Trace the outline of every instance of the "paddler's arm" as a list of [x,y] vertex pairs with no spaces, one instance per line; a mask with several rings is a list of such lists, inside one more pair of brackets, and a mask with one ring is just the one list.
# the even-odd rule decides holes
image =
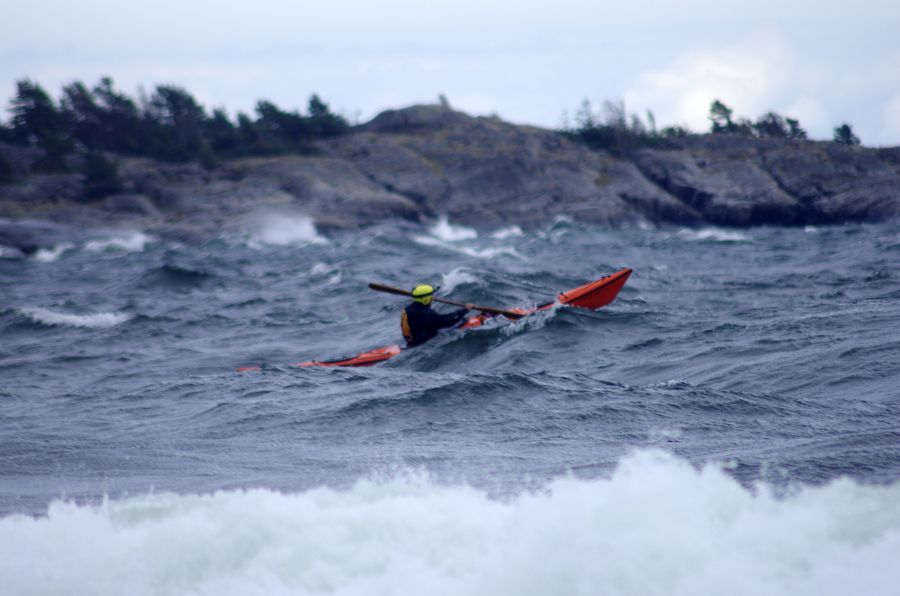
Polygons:
[[450,313],[443,315],[435,313],[436,318],[439,322],[439,328],[445,328],[454,326],[461,321],[472,307],[472,304],[466,304],[466,306]]

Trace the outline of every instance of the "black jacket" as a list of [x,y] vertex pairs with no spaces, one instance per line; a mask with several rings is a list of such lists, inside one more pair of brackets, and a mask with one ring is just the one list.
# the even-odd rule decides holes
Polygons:
[[454,326],[464,318],[468,310],[463,308],[448,314],[443,315],[436,312],[429,306],[417,302],[413,302],[406,307],[401,315],[401,327],[408,346],[418,345],[436,336],[440,329]]

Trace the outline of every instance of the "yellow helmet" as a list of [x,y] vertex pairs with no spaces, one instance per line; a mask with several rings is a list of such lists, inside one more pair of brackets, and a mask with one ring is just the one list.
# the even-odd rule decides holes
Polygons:
[[414,301],[427,305],[431,303],[435,291],[432,286],[423,284],[415,287],[412,291],[412,296]]

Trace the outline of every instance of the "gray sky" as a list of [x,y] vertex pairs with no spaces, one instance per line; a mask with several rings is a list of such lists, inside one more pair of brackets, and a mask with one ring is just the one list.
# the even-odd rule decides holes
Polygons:
[[443,92],[454,107],[475,114],[495,114],[514,122],[556,127],[588,97],[597,107],[606,99],[624,99],[629,112],[652,109],[660,126],[680,123],[698,131],[706,129],[709,103],[719,97],[739,115],[755,118],[769,109],[796,118],[817,138],[830,138],[832,127],[846,120],[868,145],[900,145],[900,2],[812,0],[737,2],[706,0],[557,1],[466,0],[432,3],[422,0],[333,0],[329,2],[161,0],[137,4],[122,0],[0,0],[0,101],[8,104],[18,79],[30,77],[56,96],[63,85],[77,79],[91,85],[107,74],[128,94],[165,82],[184,86],[209,108],[250,111],[258,98],[270,99],[283,108],[302,108],[313,91],[352,120],[366,120],[383,109],[433,101]]

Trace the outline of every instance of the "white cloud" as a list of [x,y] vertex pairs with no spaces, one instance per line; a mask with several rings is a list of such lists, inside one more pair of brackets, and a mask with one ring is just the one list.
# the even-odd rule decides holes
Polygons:
[[884,137],[892,139],[896,139],[900,138],[900,93],[897,93],[887,104],[884,110],[883,115],[885,124]]
[[866,144],[876,145],[894,143],[900,138],[900,98],[896,93],[900,85],[900,54],[891,53],[867,60],[830,61],[813,52],[802,53],[779,29],[769,27],[755,30],[731,43],[690,49],[678,54],[667,66],[638,75],[625,95],[629,111],[641,113],[648,109],[653,110],[660,125],[681,124],[699,132],[710,128],[707,116],[711,102],[717,98],[733,109],[736,117],[756,118],[769,110],[798,119],[814,138],[830,138],[834,127],[843,122],[850,122]]
[[[574,111],[585,96],[595,102],[624,98],[631,113],[653,110],[660,125],[685,124],[698,131],[708,130],[707,111],[712,100],[719,97],[741,117],[755,118],[770,109],[799,119],[815,138],[830,138],[832,127],[847,120],[867,144],[899,143],[895,99],[900,89],[900,62],[896,34],[900,3],[875,0],[865,10],[841,0],[757,0],[738,9],[714,0],[636,0],[625,5],[607,0],[561,0],[550,4],[536,0],[464,0],[441,4],[394,0],[375,3],[353,0],[312,3],[261,0],[252,4],[160,0],[151,6],[101,0],[36,0],[11,4],[0,20],[0,104],[14,96],[16,79],[31,77],[53,94],[75,79],[92,85],[102,75],[112,75],[120,89],[133,94],[140,84],[149,89],[162,82],[183,85],[208,107],[224,105],[231,112],[252,110],[257,99],[266,98],[285,108],[302,108],[311,92],[319,93],[335,109],[366,119],[383,109],[433,99],[444,92],[456,108],[478,113],[495,112],[513,122],[557,126],[563,110]],[[748,24],[770,23],[748,31]],[[8,116],[0,105],[0,121]]]
[[800,96],[786,105],[783,112],[790,117],[800,120],[802,126],[808,130],[817,131],[826,131],[830,128],[833,128],[835,124],[830,116],[827,108],[821,100],[816,97],[810,96]]
[[663,69],[645,73],[638,77],[632,89],[626,93],[626,103],[633,111],[655,110],[658,122],[684,124],[695,130],[706,130],[709,125],[707,116],[711,102],[715,99],[720,99],[735,110],[735,114],[754,117],[777,106],[777,100],[797,77],[796,59],[794,50],[781,34],[771,29],[761,29],[753,32],[743,39],[723,47],[711,47],[689,50],[676,57],[672,63]]

